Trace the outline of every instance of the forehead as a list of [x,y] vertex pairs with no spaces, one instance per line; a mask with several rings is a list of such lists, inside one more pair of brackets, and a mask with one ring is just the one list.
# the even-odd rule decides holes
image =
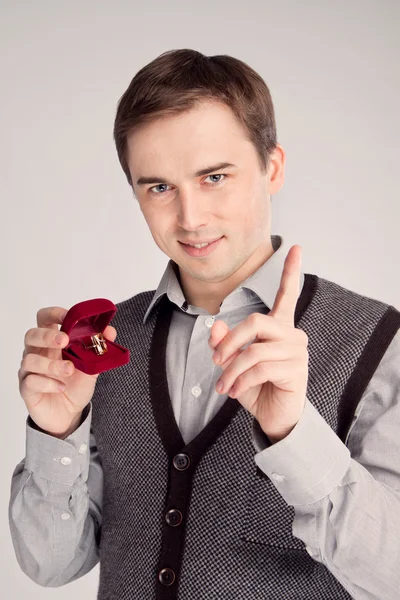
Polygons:
[[169,164],[176,163],[189,165],[193,159],[197,163],[206,161],[208,163],[215,158],[217,162],[221,160],[221,155],[225,161],[228,152],[232,163],[234,155],[251,145],[243,128],[236,118],[230,107],[221,103],[207,100],[202,102],[192,109],[178,115],[161,117],[149,123],[145,123],[127,137],[128,162],[131,170],[140,173],[151,166],[162,165],[167,168]]

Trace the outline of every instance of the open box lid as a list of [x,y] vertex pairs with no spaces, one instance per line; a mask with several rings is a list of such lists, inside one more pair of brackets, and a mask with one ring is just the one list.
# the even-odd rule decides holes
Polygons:
[[89,337],[97,333],[102,333],[115,315],[117,308],[113,302],[104,298],[97,298],[80,302],[72,306],[68,311],[63,321],[61,330],[68,334],[71,341],[77,338],[81,339]]

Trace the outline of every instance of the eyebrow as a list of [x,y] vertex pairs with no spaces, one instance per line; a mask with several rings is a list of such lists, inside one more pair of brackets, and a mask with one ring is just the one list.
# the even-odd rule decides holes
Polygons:
[[[231,167],[237,167],[234,164],[226,162],[222,162],[215,165],[207,167],[196,172],[193,176],[198,177],[223,169]],[[163,184],[168,184],[168,182],[165,178],[153,176],[146,177],[140,177],[136,183],[138,186],[146,184],[152,184],[156,183]]]

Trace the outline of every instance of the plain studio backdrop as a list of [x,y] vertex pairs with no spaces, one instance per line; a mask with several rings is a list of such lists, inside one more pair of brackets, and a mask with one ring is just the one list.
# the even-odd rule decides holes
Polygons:
[[27,409],[19,393],[17,374],[22,357],[25,331],[36,325],[36,313],[40,307],[58,305],[67,308],[82,300],[104,296],[116,303],[142,291],[156,288],[169,258],[156,247],[118,161],[112,135],[117,102],[136,72],[161,53],[172,48],[193,48],[207,55],[229,54],[241,59],[257,70],[269,86],[275,106],[278,140],[287,152],[286,179],[283,189],[272,197],[272,231],[303,247],[303,270],[327,278],[352,290],[400,308],[399,257],[400,186],[399,179],[400,10],[398,0],[308,1],[201,1],[173,0],[169,2],[28,0],[0,2],[0,83],[1,313],[3,317],[1,353],[2,374],[0,436],[2,453],[0,530],[2,594],[4,598],[96,598],[99,564],[86,576],[62,588],[45,589],[32,582],[19,568],[11,543],[7,516],[12,470],[24,456]]

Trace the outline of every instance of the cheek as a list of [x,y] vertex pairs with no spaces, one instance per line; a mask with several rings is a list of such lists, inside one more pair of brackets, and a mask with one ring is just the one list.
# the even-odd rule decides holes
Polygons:
[[266,208],[268,199],[261,196],[249,199],[241,216],[238,220],[237,226],[242,238],[248,246],[252,246],[265,238],[265,233],[268,228],[268,212]]
[[259,229],[260,225],[260,220],[258,215],[254,211],[253,207],[248,206],[248,209],[244,213],[241,220],[241,226],[242,234],[245,239],[249,241],[253,238],[255,231]]
[[249,231],[259,227],[261,225],[260,221],[264,221],[266,213],[265,208],[265,203],[267,202],[267,198],[263,197],[261,187],[258,182],[255,182],[254,179],[249,179],[236,196],[234,207],[231,214],[236,221],[240,221],[240,229]]
[[165,211],[157,210],[158,211],[150,210],[143,214],[153,237],[159,248],[165,250],[169,243],[171,243],[171,239],[176,239],[176,229],[173,216],[169,211]]
[[[153,238],[158,246],[158,241],[160,238],[160,227],[159,218],[158,220],[154,211],[149,209],[148,207],[142,206],[141,211],[145,220],[149,230]],[[162,239],[162,234],[161,237]]]

